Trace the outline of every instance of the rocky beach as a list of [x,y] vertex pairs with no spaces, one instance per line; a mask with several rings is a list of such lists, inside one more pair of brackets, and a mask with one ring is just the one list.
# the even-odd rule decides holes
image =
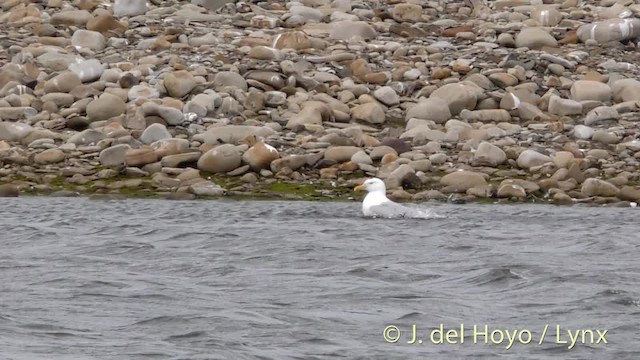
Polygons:
[[391,199],[413,201],[503,201],[604,204],[633,207],[640,199],[640,86],[639,75],[640,5],[630,0],[365,1],[337,0],[264,1],[193,1],[3,0],[0,15],[0,196],[39,195],[66,196],[88,195],[95,198],[148,197],[183,199],[234,197],[322,200],[351,198],[353,186],[374,175],[384,180]]

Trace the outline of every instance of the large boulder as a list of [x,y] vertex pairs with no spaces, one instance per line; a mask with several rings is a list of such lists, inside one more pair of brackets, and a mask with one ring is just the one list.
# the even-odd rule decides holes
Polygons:
[[273,147],[261,141],[258,142],[245,152],[242,157],[243,161],[249,165],[253,171],[259,171],[263,169],[269,169],[271,163],[275,160],[279,158],[279,154],[277,150]]
[[590,197],[594,196],[611,197],[617,196],[620,190],[614,185],[604,180],[593,178],[587,178],[582,185],[581,192],[586,196]]
[[235,145],[229,144],[223,144],[212,149],[203,154],[198,161],[197,166],[199,170],[212,173],[225,173],[234,170],[240,166],[242,162],[242,155]]
[[612,96],[612,91],[610,87],[606,84],[598,81],[590,80],[579,80],[575,81],[570,90],[570,93],[573,100],[580,101],[587,101],[589,100],[605,102],[610,101]]

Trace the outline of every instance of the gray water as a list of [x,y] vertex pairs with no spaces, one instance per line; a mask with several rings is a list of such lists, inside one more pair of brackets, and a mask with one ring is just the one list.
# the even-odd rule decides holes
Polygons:
[[[638,235],[640,209],[563,207],[524,205],[429,205],[445,219],[367,219],[360,216],[360,203],[213,201],[179,202],[152,200],[100,201],[57,198],[0,199],[0,359],[482,359],[638,359],[640,355],[640,239]],[[464,343],[434,345],[429,335],[442,324],[445,331],[464,327]],[[527,342],[526,330],[532,335],[529,344],[501,342],[498,333],[485,344],[482,332],[486,324],[489,329],[515,330]],[[594,330],[593,344],[587,331],[584,345],[580,340],[571,350],[556,340],[556,325],[560,325],[560,341],[570,340],[565,330]],[[396,325],[401,337],[395,344],[384,340],[383,329]],[[414,323],[422,343],[410,344]],[[543,343],[538,344],[545,325],[550,325]],[[606,329],[606,345],[596,333]],[[398,333],[390,327],[389,340]],[[478,329],[474,344],[473,325]]]

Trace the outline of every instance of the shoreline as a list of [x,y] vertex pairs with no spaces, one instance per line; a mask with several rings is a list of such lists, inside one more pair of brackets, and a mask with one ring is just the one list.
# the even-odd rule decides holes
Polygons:
[[[267,184],[259,184],[248,190],[230,190],[218,195],[204,194],[197,195],[184,189],[180,191],[160,191],[149,188],[129,188],[109,189],[108,187],[94,188],[95,182],[88,183],[86,187],[71,184],[55,185],[48,185],[19,182],[19,193],[6,194],[5,185],[15,186],[15,184],[0,184],[0,197],[78,197],[93,200],[117,200],[140,199],[195,201],[222,200],[245,201],[299,201],[322,202],[361,202],[365,194],[353,191],[351,185],[346,185],[333,187],[328,184],[313,184],[277,181]],[[519,198],[478,197],[454,193],[446,195],[435,189],[420,191],[388,191],[387,194],[391,200],[401,203],[409,203],[418,205],[439,204],[451,204],[462,205],[466,204],[511,205],[525,204],[538,205],[572,206],[637,207],[637,203],[633,201],[602,197],[578,199],[560,202],[544,195]],[[222,178],[209,179],[213,184],[233,184],[238,178]],[[144,177],[141,184],[150,185],[152,180]],[[124,185],[125,178],[121,180],[113,180],[112,184],[119,182]],[[361,181],[350,181],[346,184],[357,184]],[[424,197],[428,193],[430,198]]]

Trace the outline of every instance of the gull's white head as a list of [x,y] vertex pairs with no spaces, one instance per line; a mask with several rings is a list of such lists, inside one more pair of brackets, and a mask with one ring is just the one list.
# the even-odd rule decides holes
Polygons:
[[381,179],[377,178],[373,178],[366,180],[363,184],[359,185],[354,188],[355,191],[360,191],[365,190],[370,193],[377,192],[384,194],[386,193],[386,188],[384,183]]

